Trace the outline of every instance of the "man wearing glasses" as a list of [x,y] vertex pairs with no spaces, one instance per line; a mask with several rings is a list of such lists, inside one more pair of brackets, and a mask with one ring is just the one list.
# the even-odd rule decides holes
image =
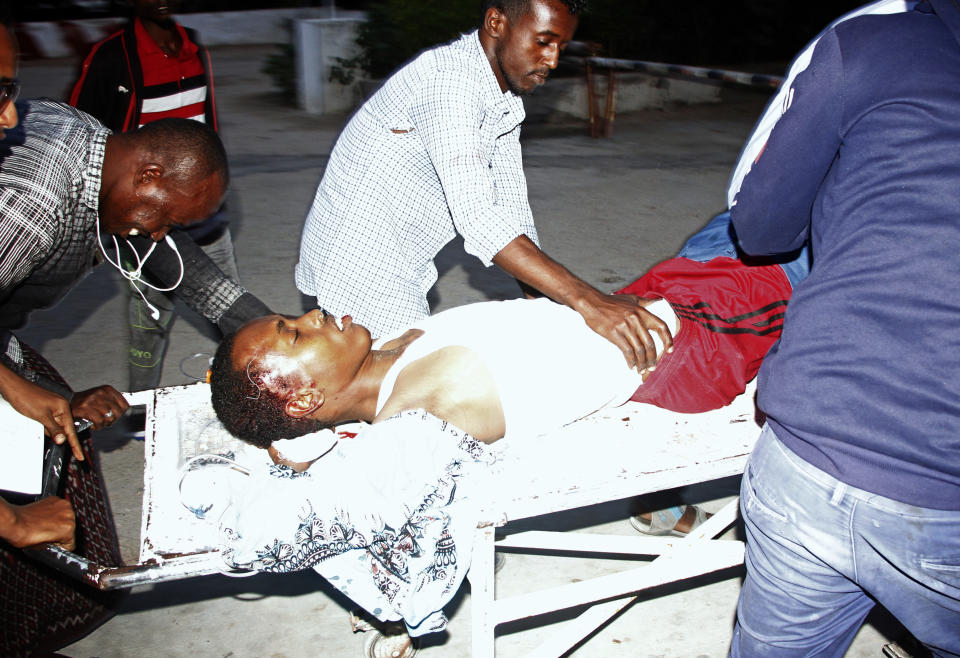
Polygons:
[[[116,239],[160,243],[145,266],[200,313],[226,330],[264,312],[266,307],[221,272],[193,242],[166,236],[172,228],[189,225],[211,215],[221,205],[228,182],[226,155],[215,131],[199,122],[182,119],[164,119],[125,134],[113,134],[92,117],[64,104],[39,99],[12,105],[15,87],[7,84],[0,114],[7,133],[0,145],[0,394],[17,412],[40,423],[55,443],[69,442],[77,461],[85,459],[73,418],[86,418],[96,430],[112,423],[128,408],[123,396],[110,385],[73,393],[54,371],[13,334],[33,310],[54,304],[101,260],[118,261]],[[36,655],[73,641],[112,614],[109,596],[60,582],[0,542],[0,583],[12,583],[0,598],[0,618],[14,620],[0,631],[0,655]],[[102,564],[119,564],[119,550],[95,464],[85,469],[70,461],[61,480],[74,507],[56,497],[22,506],[0,505],[0,535],[15,547],[56,542]],[[10,82],[16,77],[16,44],[4,29],[0,38],[0,81]]]
[[[70,504],[61,498],[51,497],[29,505],[15,506],[0,498],[0,537],[16,546],[26,546],[44,542],[55,542],[69,549],[74,547],[74,515]],[[0,23],[0,138],[5,137],[5,130],[15,128],[19,121],[15,102],[19,89],[17,78],[17,48],[13,37],[5,26]],[[0,391],[6,398],[8,385],[19,376],[0,363]],[[40,388],[40,395],[55,395]]]

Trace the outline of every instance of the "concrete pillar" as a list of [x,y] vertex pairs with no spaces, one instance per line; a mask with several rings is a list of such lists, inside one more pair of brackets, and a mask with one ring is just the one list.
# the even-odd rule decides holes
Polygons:
[[344,113],[352,110],[356,103],[356,83],[346,86],[329,80],[330,68],[338,64],[337,58],[350,58],[356,56],[360,50],[355,41],[357,29],[363,18],[345,18],[306,19],[295,21],[295,35],[296,66],[298,85],[298,104],[306,111],[319,114]]

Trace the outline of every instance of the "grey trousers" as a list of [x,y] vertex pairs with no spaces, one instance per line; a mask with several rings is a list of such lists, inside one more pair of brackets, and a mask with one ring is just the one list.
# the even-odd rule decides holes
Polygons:
[[[146,299],[159,311],[159,319],[151,318],[151,310],[132,286],[129,290],[128,305],[129,344],[128,351],[129,391],[145,390],[158,387],[161,381],[163,360],[168,346],[169,332],[176,317],[173,293],[162,293],[140,284]],[[201,248],[226,275],[235,281],[240,282],[230,231],[228,227],[217,240]]]

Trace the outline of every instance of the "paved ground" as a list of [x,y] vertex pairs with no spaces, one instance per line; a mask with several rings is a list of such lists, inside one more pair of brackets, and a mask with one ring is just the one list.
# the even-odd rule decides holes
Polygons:
[[[730,168],[765,98],[741,92],[722,104],[618,117],[613,139],[590,140],[583,125],[540,125],[525,127],[524,152],[531,202],[546,251],[601,289],[614,289],[654,263],[674,254],[685,238],[725,205],[724,190]],[[345,603],[313,571],[283,576],[258,576],[239,581],[217,576],[135,589],[122,613],[92,634],[63,650],[68,656],[362,656],[364,636],[350,634]],[[280,104],[260,68],[269,48],[216,48],[214,55],[223,132],[232,167],[231,205],[235,212],[234,237],[242,278],[249,289],[280,311],[295,312],[311,303],[295,290],[292,276],[301,223],[343,118],[314,117]],[[666,588],[644,598],[577,650],[576,656],[721,656],[726,654],[742,572],[734,570],[689,586]],[[58,308],[35,314],[22,336],[46,355],[77,389],[109,382],[121,389],[126,387],[124,297],[120,279],[104,267],[84,281]],[[97,439],[126,561],[137,560],[142,484],[142,445],[104,431]],[[438,309],[478,300],[519,296],[514,283],[496,270],[486,270],[454,244],[439,259],[441,278],[432,300]],[[602,562],[548,556],[510,556],[498,578],[499,594],[519,593],[536,585],[563,583],[605,570]],[[211,352],[216,344],[208,327],[186,315],[178,321],[164,370],[163,385],[186,383],[206,366],[189,355]],[[24,96],[63,97],[77,63],[70,59],[23,63]],[[617,503],[538,520],[539,527],[602,528],[629,535],[627,503]],[[450,630],[420,650],[423,656],[468,656],[470,595],[464,590],[450,607]],[[500,656],[523,656],[552,630],[517,623],[502,630],[497,646]],[[876,626],[866,626],[855,642],[849,656],[877,656],[886,640]],[[684,493],[690,499],[712,501],[735,492],[738,482],[728,481]]]

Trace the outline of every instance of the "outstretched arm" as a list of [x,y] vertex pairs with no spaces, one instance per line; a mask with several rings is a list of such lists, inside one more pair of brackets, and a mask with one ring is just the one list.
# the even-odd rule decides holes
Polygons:
[[672,337],[666,324],[637,304],[635,299],[617,295],[604,294],[577,277],[542,251],[524,234],[509,243],[493,259],[494,263],[523,283],[540,291],[552,299],[569,307],[581,314],[590,328],[613,343],[621,350],[630,366],[642,370],[654,366],[657,361],[656,347],[649,333],[654,330],[662,339],[666,351],[672,347]]
[[[165,286],[174,285],[181,272],[179,260],[182,258],[184,277],[174,292],[192,308],[218,327],[225,334],[231,333],[248,320],[270,314],[270,309],[261,301],[223,273],[185,231],[176,231],[169,234],[176,244],[179,257],[165,244],[159,245],[147,262],[144,269],[153,279]],[[151,242],[146,238],[139,237],[130,240],[140,254],[145,254]]]

